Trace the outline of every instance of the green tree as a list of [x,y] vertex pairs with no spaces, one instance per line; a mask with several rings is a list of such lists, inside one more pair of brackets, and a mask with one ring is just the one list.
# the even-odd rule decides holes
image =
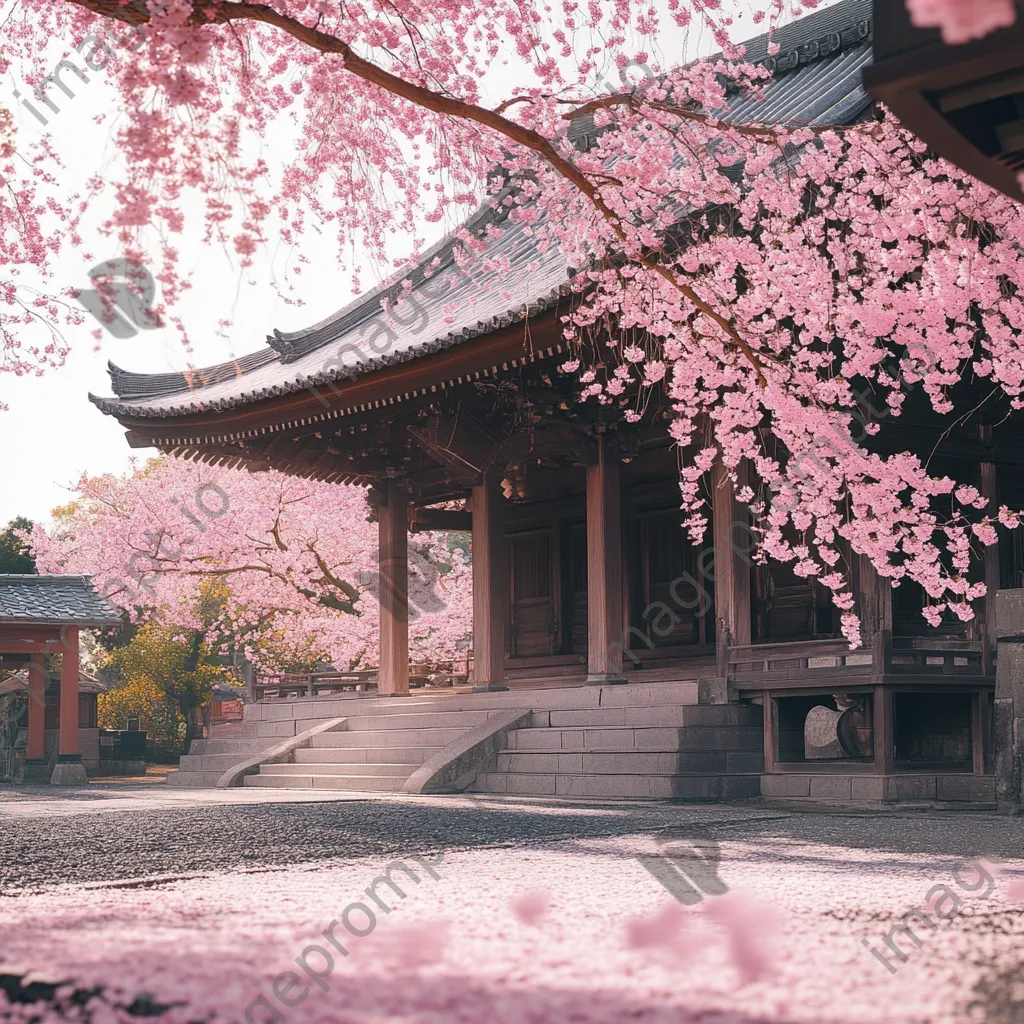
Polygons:
[[27,518],[19,516],[9,522],[7,528],[0,533],[0,574],[34,574],[38,572],[34,559],[29,552],[28,547],[15,531],[29,532],[33,527],[33,522]]
[[111,663],[120,673],[124,688],[135,688],[136,692],[159,693],[184,721],[184,752],[188,751],[197,733],[196,710],[210,702],[212,685],[227,675],[225,668],[215,663],[202,631],[168,627],[151,621],[141,626],[129,642],[112,653]]

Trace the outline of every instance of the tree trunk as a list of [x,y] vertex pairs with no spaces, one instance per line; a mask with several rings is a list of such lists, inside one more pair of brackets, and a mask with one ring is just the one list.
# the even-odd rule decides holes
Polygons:
[[188,754],[191,749],[192,741],[197,738],[201,738],[201,733],[196,722],[196,715],[197,703],[190,701],[178,700],[179,710],[185,720],[185,732],[183,753]]

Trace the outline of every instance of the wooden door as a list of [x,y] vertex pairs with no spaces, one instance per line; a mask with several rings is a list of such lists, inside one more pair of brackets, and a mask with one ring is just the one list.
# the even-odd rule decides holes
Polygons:
[[585,522],[566,524],[563,535],[563,620],[566,624],[562,652],[586,654],[588,649],[587,537]]
[[637,548],[642,568],[635,581],[633,625],[645,635],[651,648],[714,642],[714,625],[713,584],[699,568],[698,555],[681,525],[679,509],[640,512],[637,517],[639,532]]
[[513,535],[509,540],[510,559],[511,623],[512,656],[518,658],[551,655],[556,651],[557,624],[553,595],[550,531],[545,530]]

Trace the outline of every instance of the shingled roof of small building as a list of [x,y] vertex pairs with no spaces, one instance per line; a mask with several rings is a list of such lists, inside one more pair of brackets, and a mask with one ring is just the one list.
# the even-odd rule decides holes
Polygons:
[[89,575],[28,575],[0,574],[0,627],[9,623],[90,627],[114,626],[121,623],[121,614],[109,601],[98,593]]
[[[233,408],[277,396],[325,387],[438,351],[539,315],[569,295],[571,271],[558,245],[546,244],[536,228],[509,219],[503,193],[489,200],[456,231],[427,251],[412,268],[308,329],[288,333],[275,330],[263,349],[215,366],[165,374],[137,374],[109,364],[114,397],[88,396],[105,414],[131,417],[168,418]],[[836,126],[854,123],[873,103],[861,84],[861,69],[872,62],[872,0],[843,0],[835,5],[806,16],[767,35],[747,41],[745,60],[766,65],[776,76],[756,95],[737,95],[719,115],[724,122]],[[483,255],[467,269],[457,265],[455,252],[465,231],[483,242]],[[592,118],[582,118],[570,128],[570,138],[583,137],[594,131]],[[778,44],[779,52],[769,55],[769,41]],[[383,349],[376,344],[382,335],[390,339]]]

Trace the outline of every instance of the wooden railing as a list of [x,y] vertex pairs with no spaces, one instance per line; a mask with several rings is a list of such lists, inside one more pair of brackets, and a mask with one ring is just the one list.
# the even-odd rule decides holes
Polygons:
[[271,674],[257,675],[253,681],[254,696],[257,701],[304,697],[313,698],[323,695],[348,691],[357,692],[377,689],[377,670],[368,671]]
[[730,647],[728,654],[728,674],[730,682],[741,688],[744,684],[789,683],[797,687],[832,677],[871,679],[875,662],[872,650],[863,648],[852,652],[845,640],[824,640],[752,645]]
[[904,638],[892,639],[887,632],[880,632],[868,640],[867,646],[851,651],[845,640],[834,639],[762,644],[732,647],[728,649],[728,676],[730,683],[739,688],[758,688],[762,685],[801,687],[836,681],[851,685],[887,681],[894,677],[942,677],[949,681],[987,678],[993,674],[991,659],[981,641]]
[[[372,692],[378,689],[378,673],[376,668],[362,671],[333,671],[310,673],[274,673],[256,674],[253,683],[254,698],[258,701],[303,698],[312,698],[346,692]],[[411,689],[429,686],[454,686],[468,681],[472,659],[456,662],[424,663],[411,664],[409,668],[409,684]]]

